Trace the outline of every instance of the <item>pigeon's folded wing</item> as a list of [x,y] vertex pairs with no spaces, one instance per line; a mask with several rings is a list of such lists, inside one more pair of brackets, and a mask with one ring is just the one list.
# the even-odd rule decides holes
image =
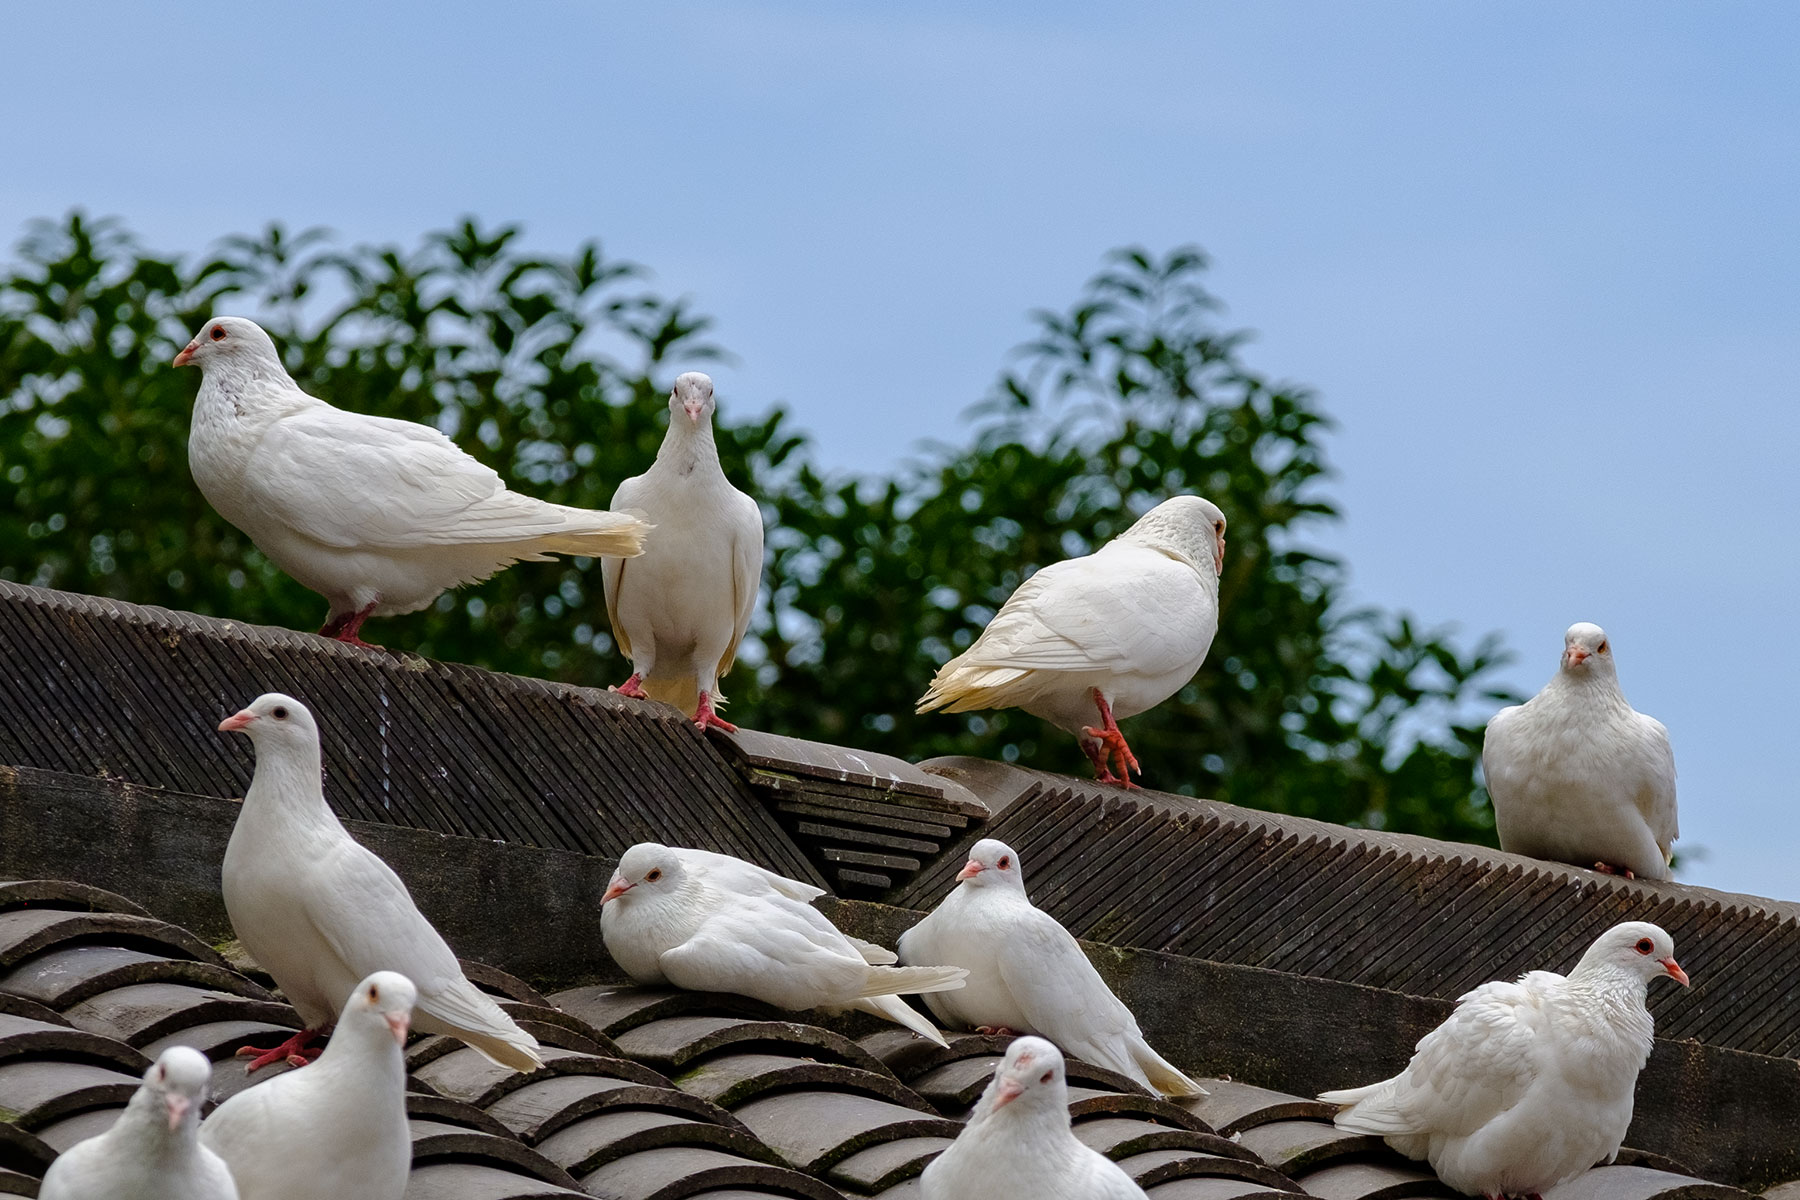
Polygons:
[[419,911],[401,880],[381,858],[346,837],[319,863],[315,878],[321,886],[309,888],[303,902],[306,917],[355,977],[379,970],[395,970],[411,979],[419,992],[419,1010],[431,1012],[434,997],[451,991],[464,982],[461,967],[450,947]]
[[[632,653],[629,635],[621,623],[618,614],[621,592],[628,559],[608,557],[602,560],[602,583],[609,624],[620,652],[629,659]],[[646,483],[646,475],[638,475],[625,479],[617,488],[609,504],[614,512],[644,514],[640,507]]]
[[321,405],[296,412],[273,424],[252,456],[244,482],[254,500],[308,538],[332,547],[402,549],[430,545],[502,543],[555,532],[565,523],[564,510],[508,491],[497,474],[464,452],[438,430],[413,423],[346,412]]
[[1138,1032],[1128,1009],[1110,990],[1071,934],[1048,914],[1033,908],[1025,919],[1008,922],[1004,934],[996,938],[995,964],[1010,994],[1032,1027],[1058,1044],[1067,1054],[1109,1069],[1130,1073],[1133,1068],[1117,1060],[1126,1052],[1125,1039]]
[[768,906],[750,903],[733,912],[717,914],[685,942],[662,953],[658,960],[668,978],[682,988],[734,992],[760,998],[792,1010],[846,1004],[860,996],[871,968],[834,928],[821,929],[770,910]]
[[1637,794],[1636,802],[1662,852],[1667,857],[1673,843],[1679,836],[1676,793],[1676,770],[1672,747],[1666,727],[1659,720],[1637,713],[1642,733],[1648,778]]
[[1465,1137],[1516,1105],[1540,1071],[1540,1039],[1546,1036],[1544,1009],[1539,1005],[1542,980],[1561,982],[1557,976],[1534,972],[1517,983],[1489,982],[1464,995],[1447,1021],[1420,1040],[1410,1064],[1383,1094],[1339,1116],[1339,1128],[1385,1135],[1430,1134]]
[[701,871],[710,882],[734,892],[749,891],[754,888],[761,888],[780,896],[806,904],[826,894],[825,890],[785,876],[744,859],[700,849],[682,849],[676,852],[692,868]]
[[730,645],[719,664],[718,673],[721,677],[728,672],[734,663],[738,647],[746,633],[755,608],[762,575],[764,535],[760,507],[750,496],[734,491],[731,495],[731,512],[723,518],[730,523],[732,538],[734,629]]
[[1099,669],[1130,672],[1201,657],[1210,644],[1215,622],[1212,603],[1193,568],[1155,550],[1116,542],[1095,555],[1046,566],[1021,585],[965,657],[967,664],[1048,671],[1089,671]]

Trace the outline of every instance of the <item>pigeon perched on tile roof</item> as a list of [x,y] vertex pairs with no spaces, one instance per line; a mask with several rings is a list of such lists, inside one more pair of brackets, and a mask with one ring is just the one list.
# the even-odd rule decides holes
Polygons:
[[469,455],[434,427],[341,410],[303,392],[284,367],[272,340],[255,322],[232,316],[209,320],[174,360],[174,365],[198,365],[204,374],[194,408],[189,444],[190,470],[209,503],[291,577],[329,600],[329,615],[321,634],[360,644],[360,625],[371,615],[405,614],[424,608],[446,589],[483,579],[518,560],[543,561],[556,554],[629,556],[640,552],[648,527],[636,517],[551,504],[508,490],[498,474]]
[[223,1160],[198,1140],[201,1111],[207,1094],[212,1065],[202,1053],[184,1045],[165,1050],[150,1068],[119,1119],[105,1132],[72,1146],[53,1162],[38,1190],[39,1200],[239,1200],[239,1193]]
[[642,842],[626,850],[603,898],[602,932],[609,954],[639,984],[669,983],[688,990],[726,992],[748,996],[788,1010],[856,1008],[898,1023],[941,1045],[946,1041],[926,1018],[897,997],[962,987],[965,970],[948,966],[891,967],[895,956],[879,947],[847,937],[807,902],[817,890],[729,857]]
[[1661,722],[1633,710],[1621,692],[1609,640],[1600,626],[1581,622],[1568,628],[1560,670],[1530,702],[1501,710],[1487,726],[1482,762],[1503,850],[1648,879],[1669,879],[1672,844],[1678,836],[1675,763],[1668,733]]
[[221,731],[246,733],[256,747],[255,773],[228,843],[222,870],[223,897],[230,920],[245,949],[271,975],[308,1027],[283,1045],[257,1054],[250,1070],[299,1053],[335,1018],[338,1006],[364,976],[381,969],[399,970],[417,984],[416,1028],[454,1036],[500,1064],[524,1072],[541,1065],[536,1040],[467,979],[450,947],[419,911],[403,882],[381,859],[352,839],[328,806],[322,793],[319,731],[310,710],[289,696],[268,693],[219,725]]
[[243,1200],[401,1200],[407,1189],[411,1162],[411,1140],[405,1101],[407,1082],[403,1051],[416,994],[412,983],[403,975],[381,970],[360,981],[342,1004],[342,1015],[323,1054],[314,1065],[269,1079],[230,1096],[201,1126],[201,1140],[226,1161]]
[[1514,983],[1488,982],[1461,997],[1449,1019],[1418,1042],[1414,1056],[1402,1074],[1370,1086],[1322,1093],[1320,1100],[1343,1106],[1334,1123],[1345,1131],[1379,1135],[1403,1155],[1428,1160],[1445,1184],[1473,1196],[1526,1196],[1555,1187],[1616,1156],[1630,1123],[1637,1077],[1652,1049],[1653,1021],[1645,1006],[1648,983],[1665,975],[1686,986],[1689,978],[1676,961],[1671,936],[1654,924],[1627,921],[1602,933],[1567,976],[1533,970]]
[[924,1170],[919,1188],[922,1200],[959,1200],[1011,1196],[1043,1200],[1146,1200],[1146,1193],[1116,1164],[1077,1139],[1072,1131],[1063,1056],[1053,1044],[1041,1038],[1028,1036],[1015,1039],[960,1135]]
[[721,467],[711,425],[715,407],[712,382],[704,373],[690,372],[677,377],[669,399],[670,424],[650,470],[621,482],[612,500],[613,508],[645,518],[657,531],[641,557],[606,559],[602,576],[609,620],[620,650],[632,661],[633,673],[619,692],[662,701],[693,715],[697,726],[735,730],[713,711],[724,702],[717,681],[730,670],[754,610],[763,566],[763,524],[758,503],[730,483]]
[[1021,584],[969,648],[939,669],[917,707],[919,712],[1019,707],[1077,736],[1100,781],[1132,787],[1130,775],[1141,770],[1116,722],[1161,704],[1189,681],[1203,662],[1218,628],[1218,590],[1225,549],[1226,518],[1212,502],[1192,495],[1164,501],[1095,553],[1046,566]]
[[1003,842],[987,838],[974,845],[955,887],[934,910],[899,938],[901,961],[962,966],[970,972],[962,989],[926,995],[925,1003],[944,1025],[1038,1034],[1053,1041],[1066,1054],[1131,1077],[1150,1090],[1173,1096],[1203,1095],[1205,1090],[1150,1048],[1130,1010],[1111,991],[1068,930],[1053,917],[1034,906],[1026,894],[1019,855]]

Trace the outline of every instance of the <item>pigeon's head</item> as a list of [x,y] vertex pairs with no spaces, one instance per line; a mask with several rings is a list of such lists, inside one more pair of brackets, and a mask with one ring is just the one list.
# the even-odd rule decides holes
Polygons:
[[672,894],[678,887],[684,876],[683,866],[675,849],[656,843],[640,843],[631,847],[623,854],[602,898],[602,905],[616,900],[635,890],[645,897]]
[[709,420],[716,409],[712,381],[708,375],[700,372],[687,372],[677,378],[672,389],[669,404],[672,420],[685,420],[693,427],[698,427]]
[[1226,518],[1220,509],[1210,501],[1198,496],[1177,496],[1158,504],[1140,518],[1120,538],[1174,554],[1198,567],[1201,562],[1211,562],[1215,577],[1222,573],[1226,542]]
[[1580,622],[1569,627],[1565,634],[1565,647],[1561,664],[1562,670],[1573,673],[1606,673],[1615,670],[1609,640],[1604,630],[1592,623]]
[[398,1046],[404,1047],[417,998],[416,986],[404,975],[390,971],[381,971],[373,974],[361,981],[348,999],[339,1020],[340,1025],[348,1023],[370,1031],[384,1028]]
[[1048,1040],[1034,1036],[1021,1036],[1011,1043],[1000,1066],[982,1098],[982,1106],[989,1115],[1009,1106],[1020,1112],[1053,1111],[1061,1114],[1064,1121],[1068,1120],[1064,1058],[1060,1051]]
[[1645,982],[1667,975],[1685,987],[1689,986],[1689,977],[1675,960],[1672,937],[1659,926],[1646,922],[1625,922],[1610,928],[1595,941],[1583,957],[1576,970],[1610,969],[1641,978]]
[[1016,853],[1006,844],[996,839],[983,839],[971,849],[968,860],[955,878],[971,888],[986,887],[997,887],[1023,891],[1022,866]]
[[196,365],[206,372],[225,366],[276,368],[285,372],[275,345],[267,333],[253,321],[239,317],[215,317],[205,323],[173,361],[174,366]]
[[246,734],[259,748],[283,745],[317,744],[319,737],[318,728],[310,711],[296,699],[279,693],[269,693],[258,698],[247,707],[222,721],[217,728],[222,732],[238,732]]
[[185,1046],[174,1046],[163,1052],[143,1076],[143,1088],[166,1109],[169,1131],[174,1132],[191,1115],[196,1123],[207,1095],[211,1077],[211,1063],[201,1051]]

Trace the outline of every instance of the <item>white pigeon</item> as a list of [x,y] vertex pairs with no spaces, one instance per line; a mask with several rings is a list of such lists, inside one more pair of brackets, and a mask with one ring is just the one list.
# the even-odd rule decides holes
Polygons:
[[244,948],[272,976],[307,1028],[278,1047],[256,1053],[250,1071],[283,1058],[305,1060],[302,1052],[336,1016],[338,1006],[363,978],[378,970],[398,970],[416,983],[418,994],[417,1029],[457,1037],[497,1063],[524,1072],[541,1065],[536,1041],[465,977],[453,952],[415,905],[404,883],[381,859],[351,838],[322,796],[320,736],[311,711],[292,697],[271,693],[220,723],[219,730],[249,735],[256,748],[255,773],[239,813],[223,860],[222,889],[227,913]]
[[1503,850],[1635,877],[1669,879],[1672,844],[1678,836],[1675,763],[1667,730],[1661,722],[1633,710],[1621,692],[1607,634],[1596,624],[1579,623],[1568,628],[1560,670],[1530,702],[1500,710],[1487,726],[1482,762]]
[[952,892],[930,913],[899,938],[900,961],[961,966],[969,972],[962,989],[926,995],[926,1004],[945,1026],[1041,1035],[1072,1056],[1133,1078],[1148,1089],[1172,1096],[1205,1095],[1205,1090],[1150,1048],[1130,1010],[1113,994],[1069,931],[1050,915],[1035,907],[1027,896],[1018,855],[1003,842],[988,838],[975,844]]
[[633,674],[618,690],[623,694],[665,702],[693,715],[697,726],[736,730],[713,711],[724,702],[718,680],[730,670],[755,608],[763,564],[763,526],[759,504],[731,484],[721,467],[712,426],[715,403],[711,378],[691,371],[678,377],[670,394],[668,430],[651,469],[620,484],[612,500],[613,508],[645,518],[658,531],[643,555],[634,559],[607,558],[602,575],[609,621],[620,649],[632,662]]
[[638,983],[745,995],[788,1010],[853,1008],[886,1018],[944,1046],[946,1041],[924,1016],[900,1000],[898,995],[934,992],[961,987],[966,971],[952,966],[896,967],[892,953],[844,935],[808,902],[823,892],[729,856],[641,842],[625,851],[602,899],[602,933],[609,954]]
[[192,476],[210,504],[294,580],[327,598],[330,608],[322,635],[360,644],[360,626],[371,615],[405,614],[424,608],[446,589],[478,581],[519,560],[543,561],[556,554],[629,556],[640,552],[648,528],[637,517],[552,504],[509,491],[499,476],[431,426],[340,410],[303,392],[284,367],[274,344],[262,328],[245,318],[219,317],[208,321],[174,360],[174,366],[198,365],[204,374],[194,407],[188,450]]
[[[1130,773],[1141,770],[1116,722],[1160,705],[1189,681],[1204,661],[1218,627],[1218,587],[1224,558],[1226,519],[1216,506],[1201,497],[1181,496],[1160,503],[1096,553],[1046,566],[1020,585],[969,649],[940,667],[917,707],[918,712],[1019,707],[1077,736],[1100,781],[1131,787]],[[1099,727],[1089,724],[1097,710]]]
[[200,1143],[198,1133],[212,1066],[201,1052],[182,1045],[165,1050],[145,1073],[143,1083],[116,1122],[106,1132],[76,1144],[53,1161],[38,1190],[39,1200],[239,1200],[239,1193],[223,1160]]
[[226,1161],[243,1200],[400,1200],[406,1194],[411,1164],[411,1140],[406,1111],[406,1070],[403,1051],[415,998],[413,985],[404,975],[382,970],[359,982],[343,1004],[342,1016],[322,1056],[309,1068],[279,1075],[232,1095],[201,1125],[201,1140]]
[[1671,937],[1655,924],[1628,921],[1602,933],[1567,977],[1546,971],[1530,971],[1514,983],[1488,982],[1461,997],[1450,1018],[1420,1041],[1407,1068],[1396,1077],[1367,1087],[1323,1093],[1320,1100],[1342,1106],[1335,1124],[1345,1131],[1383,1136],[1392,1147],[1411,1158],[1428,1160],[1443,1182],[1460,1192],[1495,1197],[1539,1194],[1615,1157],[1630,1124],[1636,1080],[1653,1047],[1653,1021],[1645,1006],[1648,983],[1665,974],[1687,987],[1688,977],[1675,960]]
[[1053,1044],[1041,1038],[1028,1036],[1015,1039],[960,1135],[922,1172],[921,1200],[973,1200],[1014,1196],[1040,1200],[1147,1200],[1146,1194],[1122,1168],[1076,1138],[1072,1131],[1063,1056]]

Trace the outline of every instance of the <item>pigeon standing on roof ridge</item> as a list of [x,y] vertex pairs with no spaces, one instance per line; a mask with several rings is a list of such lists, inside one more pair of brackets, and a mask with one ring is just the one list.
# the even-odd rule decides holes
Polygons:
[[1508,851],[1634,877],[1669,879],[1673,844],[1678,836],[1675,762],[1667,730],[1662,723],[1633,709],[1622,694],[1608,637],[1598,625],[1578,623],[1568,628],[1559,671],[1533,699],[1497,712],[1486,728],[1482,761],[1501,846]]
[[882,948],[846,936],[809,902],[821,891],[725,855],[640,842],[624,852],[602,900],[602,932],[607,950],[619,967],[638,983],[745,995],[787,1010],[856,1009],[893,1021],[943,1046],[947,1042],[925,1017],[898,998],[903,994],[928,993],[961,987],[967,971],[955,966],[892,966],[896,956]]
[[552,504],[508,490],[500,477],[431,426],[342,410],[307,394],[288,374],[268,333],[244,317],[217,317],[205,323],[173,363],[199,366],[204,374],[193,411],[188,450],[192,475],[211,506],[292,578],[328,599],[329,613],[321,635],[357,644],[362,623],[371,616],[411,613],[431,604],[446,589],[481,580],[518,561],[544,561],[557,554],[630,556],[640,553],[648,526],[633,516]]
[[736,730],[714,712],[724,701],[717,681],[730,670],[755,608],[762,573],[764,532],[760,508],[754,499],[732,485],[721,467],[712,426],[716,406],[710,377],[690,371],[677,377],[669,398],[670,424],[654,462],[646,472],[621,482],[611,501],[615,509],[645,518],[658,531],[643,555],[633,559],[607,557],[602,574],[608,618],[619,648],[632,662],[633,674],[618,689],[622,694],[666,702],[693,716],[697,726]]
[[1381,1136],[1401,1154],[1428,1161],[1446,1185],[1473,1196],[1528,1196],[1572,1180],[1596,1164],[1613,1162],[1631,1121],[1636,1081],[1653,1048],[1653,1020],[1645,1005],[1649,981],[1666,975],[1687,987],[1688,977],[1676,961],[1671,936],[1655,924],[1627,921],[1602,933],[1567,976],[1532,970],[1513,983],[1490,981],[1462,996],[1449,1019],[1419,1041],[1407,1068],[1396,1077],[1365,1087],[1322,1093],[1319,1100],[1341,1106],[1334,1123],[1345,1131]]
[[407,1081],[403,1049],[417,992],[409,978],[391,971],[380,971],[359,982],[342,1005],[342,1015],[322,1056],[310,1067],[276,1076],[230,1096],[201,1126],[201,1140],[226,1161],[243,1200],[403,1200],[411,1171],[411,1139],[405,1100]]
[[1147,1200],[1146,1193],[1121,1167],[1079,1140],[1072,1132],[1064,1060],[1057,1048],[1045,1039],[1029,1036],[1014,1040],[964,1128],[952,1144],[926,1166],[920,1181],[921,1200],[973,1200],[990,1197],[1019,1197],[1034,1200]]
[[414,1023],[421,1032],[453,1035],[500,1065],[527,1072],[541,1065],[537,1041],[467,979],[450,947],[417,908],[406,886],[384,861],[351,838],[322,796],[320,734],[310,710],[291,697],[271,692],[219,724],[220,731],[245,733],[256,746],[255,772],[232,831],[222,867],[222,893],[229,918],[244,948],[274,979],[307,1027],[279,1047],[253,1053],[251,1072],[280,1059],[305,1061],[305,1050],[335,1018],[341,1001],[367,976],[379,970],[397,970],[416,983],[418,998]]
[[901,961],[962,966],[970,972],[962,989],[925,995],[925,1003],[944,1025],[990,1031],[1036,1034],[1052,1041],[1067,1055],[1133,1078],[1149,1091],[1171,1096],[1206,1095],[1204,1088],[1152,1050],[1127,1006],[1109,989],[1072,934],[1052,916],[1034,906],[1026,893],[1019,855],[1003,842],[987,838],[974,845],[954,889],[924,918],[900,936],[898,947]]
[[1160,503],[1095,553],[1045,566],[1018,587],[972,645],[939,669],[916,709],[921,713],[941,708],[950,713],[1017,706],[1076,736],[1102,782],[1133,788],[1130,774],[1142,772],[1116,722],[1158,706],[1185,685],[1202,665],[1217,630],[1219,578],[1224,559],[1226,518],[1214,504],[1198,496],[1178,496]]
[[56,1158],[46,1173],[38,1191],[39,1200],[241,1200],[225,1162],[199,1141],[200,1119],[211,1075],[211,1064],[201,1052],[183,1045],[165,1050],[144,1074],[143,1081],[115,1123],[105,1132],[75,1144]]

